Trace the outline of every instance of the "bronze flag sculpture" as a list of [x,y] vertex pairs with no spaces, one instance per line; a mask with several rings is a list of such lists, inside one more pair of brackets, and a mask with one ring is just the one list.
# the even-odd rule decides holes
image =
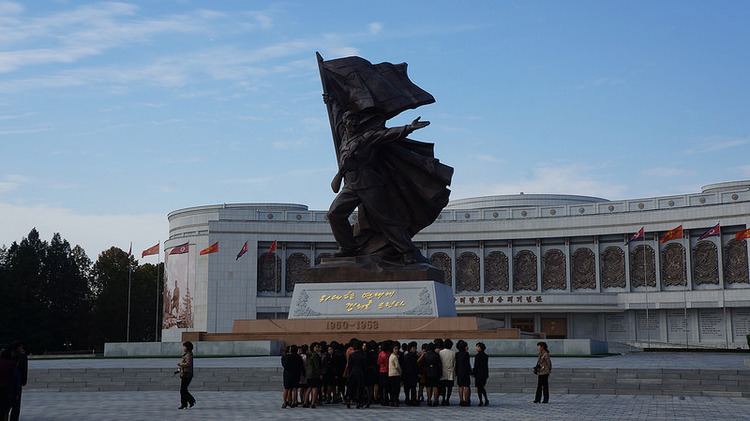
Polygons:
[[[412,241],[412,237],[435,220],[448,202],[453,168],[440,163],[434,156],[433,144],[411,140],[407,136],[430,123],[419,118],[404,126],[392,128],[385,127],[386,121],[404,111],[435,102],[434,98],[409,80],[406,64],[379,63],[374,65],[361,57],[348,57],[325,61],[318,55],[319,68],[335,146],[339,170],[332,183],[333,190],[338,194],[329,209],[328,220],[339,247],[338,256],[376,255],[389,262],[406,265],[428,262]],[[357,223],[353,227],[349,221],[349,216],[357,209]]]

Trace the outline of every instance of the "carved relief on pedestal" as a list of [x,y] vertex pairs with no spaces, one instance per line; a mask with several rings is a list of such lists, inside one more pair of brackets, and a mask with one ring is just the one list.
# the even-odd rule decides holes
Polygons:
[[626,285],[625,262],[625,254],[621,247],[611,246],[606,248],[600,257],[601,275],[602,288],[624,288]]
[[304,270],[310,268],[310,260],[308,256],[303,253],[292,253],[287,259],[286,270],[286,282],[285,287],[287,292],[292,292],[296,283],[300,280]]
[[531,250],[522,250],[515,255],[513,265],[514,270],[513,277],[513,290],[516,291],[528,290],[535,291],[537,290],[537,257]]
[[595,256],[592,250],[587,248],[579,248],[572,254],[572,276],[571,285],[573,289],[596,289]]
[[480,259],[474,252],[464,252],[457,258],[456,267],[456,291],[480,291]]
[[281,259],[275,254],[265,252],[258,258],[257,292],[281,292]]
[[693,250],[693,259],[694,264],[693,283],[697,285],[706,284],[719,284],[718,257],[718,249],[715,243],[704,240],[697,243]]
[[739,241],[732,239],[725,245],[724,254],[724,276],[725,282],[733,284],[736,283],[750,283],[748,268],[747,245],[746,240]]
[[687,285],[687,273],[686,266],[685,249],[683,245],[679,243],[670,243],[661,251],[661,266],[662,286],[683,286]]
[[560,249],[551,249],[546,252],[543,257],[542,282],[542,290],[562,290],[566,289],[566,260],[565,255]]
[[631,287],[642,287],[647,285],[651,287],[656,287],[655,257],[655,253],[653,248],[649,245],[637,245],[630,253],[630,271]]
[[435,252],[430,257],[430,263],[438,269],[442,270],[444,275],[444,279],[442,280],[445,284],[450,286],[452,283],[452,277],[451,258],[446,253],[442,252]]
[[491,251],[485,259],[485,292],[498,291],[508,291],[509,285],[508,262],[508,258],[505,253],[498,251]]

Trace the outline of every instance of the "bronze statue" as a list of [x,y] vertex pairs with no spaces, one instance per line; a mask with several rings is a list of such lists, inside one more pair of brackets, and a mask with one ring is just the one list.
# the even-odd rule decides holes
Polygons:
[[[414,131],[427,126],[430,122],[417,119],[402,127],[387,128],[385,124],[387,120],[406,110],[434,102],[434,97],[410,81],[406,73],[406,64],[381,63],[374,65],[358,56],[324,61],[318,53],[319,68],[335,146],[339,170],[332,183],[333,190],[338,194],[328,211],[328,219],[339,248],[338,257],[376,255],[389,262],[407,265],[428,262],[411,240],[415,234],[433,222],[448,202],[453,168],[440,163],[434,156],[433,144],[414,141],[406,137]],[[353,228],[347,218],[358,208],[357,222]]]

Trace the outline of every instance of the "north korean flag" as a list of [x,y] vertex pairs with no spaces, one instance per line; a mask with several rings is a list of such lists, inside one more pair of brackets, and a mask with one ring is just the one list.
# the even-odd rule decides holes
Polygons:
[[645,237],[645,233],[644,228],[643,226],[639,231],[632,235],[628,241],[627,240],[626,245],[635,240],[640,239]]
[[185,243],[177,246],[173,248],[172,249],[169,253],[169,255],[182,254],[188,253],[189,249],[189,243],[187,242]]
[[247,240],[239,252],[236,257],[236,261],[244,255],[248,250],[248,245]]
[[709,237],[722,235],[721,234],[720,224],[716,224],[715,226],[709,229],[700,236],[698,240],[702,240]]

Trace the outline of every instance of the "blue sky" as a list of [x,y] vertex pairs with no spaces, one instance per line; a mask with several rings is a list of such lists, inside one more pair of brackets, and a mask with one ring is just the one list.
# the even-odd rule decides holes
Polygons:
[[750,4],[743,2],[574,2],[450,1],[306,2],[186,1],[148,2],[0,2],[0,245],[20,239],[34,225],[48,238],[55,230],[84,247],[92,258],[109,245],[125,246],[132,240],[137,251],[167,237],[166,212],[187,206],[231,202],[294,202],[325,210],[334,196],[328,185],[336,166],[314,54],[317,49],[327,58],[357,54],[373,61],[408,62],[411,79],[436,97],[437,103],[399,116],[391,123],[400,125],[419,115],[433,124],[412,137],[435,142],[438,158],[455,168],[452,198],[520,192],[588,194],[615,199],[694,192],[712,182],[750,178],[750,48]]

